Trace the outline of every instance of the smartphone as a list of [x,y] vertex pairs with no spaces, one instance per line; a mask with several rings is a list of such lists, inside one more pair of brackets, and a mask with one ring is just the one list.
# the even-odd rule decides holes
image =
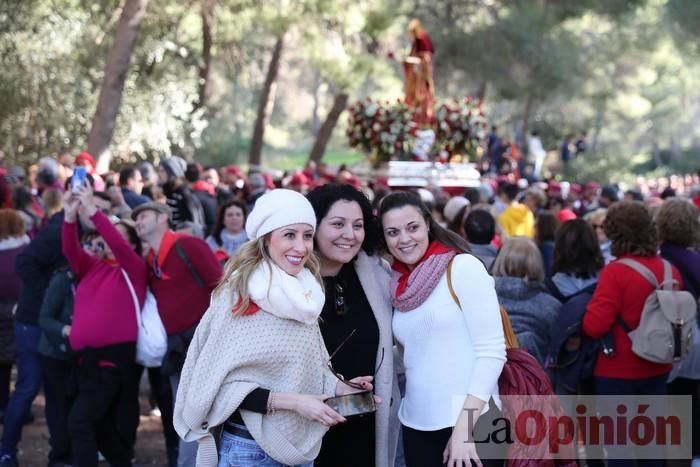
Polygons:
[[325,403],[345,418],[371,413],[376,411],[376,406],[373,393],[372,391],[365,391],[363,392],[333,397],[326,400]]
[[70,183],[71,187],[71,191],[75,193],[80,189],[78,188],[85,186],[87,182],[87,175],[86,168],[81,166],[77,166],[79,167],[75,167]]

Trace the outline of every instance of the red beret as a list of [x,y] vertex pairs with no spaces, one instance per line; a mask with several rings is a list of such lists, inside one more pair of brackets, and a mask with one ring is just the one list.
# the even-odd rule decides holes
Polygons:
[[75,159],[75,165],[79,165],[83,162],[90,162],[94,169],[96,166],[96,162],[94,158],[89,152],[85,151],[79,154]]

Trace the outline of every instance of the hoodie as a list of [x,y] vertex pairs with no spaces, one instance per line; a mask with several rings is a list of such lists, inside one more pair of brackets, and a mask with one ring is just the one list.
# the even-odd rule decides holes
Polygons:
[[533,214],[528,207],[523,204],[517,203],[513,203],[498,216],[498,220],[504,233],[509,237],[516,236],[525,236],[530,238],[534,238],[534,226],[535,222]]

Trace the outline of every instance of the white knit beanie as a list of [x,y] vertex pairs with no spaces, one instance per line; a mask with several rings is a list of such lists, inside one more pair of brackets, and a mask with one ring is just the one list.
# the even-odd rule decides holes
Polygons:
[[315,230],[316,226],[316,217],[312,205],[301,193],[286,189],[275,189],[261,196],[256,202],[252,211],[248,216],[246,222],[246,233],[249,239],[255,240],[274,230],[286,226],[299,223],[308,224]]

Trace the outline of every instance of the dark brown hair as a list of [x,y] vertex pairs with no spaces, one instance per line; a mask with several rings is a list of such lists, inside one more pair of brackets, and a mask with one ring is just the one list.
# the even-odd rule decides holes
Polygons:
[[608,210],[603,226],[606,235],[611,241],[611,252],[613,256],[618,257],[625,255],[634,255],[650,257],[657,254],[657,234],[653,220],[649,212],[642,203],[634,201],[624,201],[613,204]]
[[134,251],[138,254],[136,255],[142,256],[142,246],[141,242],[133,225],[123,220],[121,220],[114,225],[117,226],[121,226],[125,228],[127,235],[129,243],[134,247]]
[[[424,219],[429,229],[428,237],[430,242],[437,241],[446,246],[453,248],[459,252],[469,253],[470,249],[466,240],[453,232],[442,227],[433,219],[429,210],[426,206],[416,194],[404,191],[399,191],[387,195],[382,201],[379,209],[379,213],[378,217],[381,231],[383,232],[383,215],[394,209],[399,209],[408,206],[414,207],[421,215]],[[381,237],[386,250],[386,245],[383,234]]]
[[660,242],[678,245],[685,247],[696,247],[700,241],[700,230],[699,209],[688,200],[680,198],[670,198],[664,202],[656,213],[655,219]]
[[558,221],[553,212],[546,210],[547,211],[542,211],[537,215],[535,228],[536,232],[536,242],[539,244],[546,241],[552,241],[555,239],[555,235],[558,225]]
[[212,236],[215,240],[217,244],[221,246],[223,243],[221,237],[221,232],[225,229],[224,220],[225,214],[228,208],[235,206],[242,210],[243,214],[243,224],[245,230],[245,223],[248,215],[247,208],[245,204],[238,200],[232,200],[225,203],[219,207],[215,224],[214,228],[212,232]]
[[570,274],[583,279],[594,278],[604,265],[604,261],[597,236],[591,225],[581,219],[574,219],[562,224],[556,233],[552,269],[552,274],[560,272]]

